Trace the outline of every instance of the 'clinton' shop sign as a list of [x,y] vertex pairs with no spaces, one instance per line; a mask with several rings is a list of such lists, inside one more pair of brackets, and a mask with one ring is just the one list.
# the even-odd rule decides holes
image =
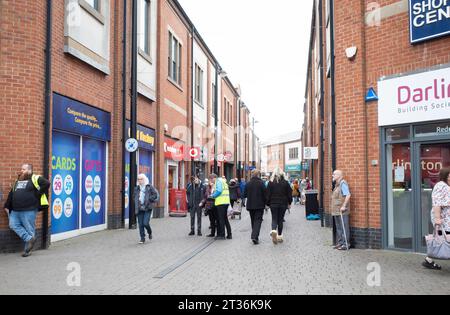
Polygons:
[[382,79],[378,82],[379,102],[378,104],[379,126],[386,126],[447,119],[450,119],[450,68],[442,69],[405,76],[386,79]]
[[410,31],[411,43],[416,43],[424,41],[449,34],[450,34],[450,0],[409,0],[410,12]]

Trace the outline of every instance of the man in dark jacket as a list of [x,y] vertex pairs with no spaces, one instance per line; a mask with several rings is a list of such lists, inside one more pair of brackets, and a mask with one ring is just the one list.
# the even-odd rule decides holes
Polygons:
[[259,244],[259,237],[261,226],[263,219],[264,211],[266,204],[266,199],[267,189],[264,183],[260,177],[260,173],[257,169],[252,172],[252,178],[246,186],[245,196],[247,199],[247,209],[250,213],[252,229],[252,233],[251,238],[254,244],[257,245]]
[[25,243],[25,249],[22,256],[26,257],[30,256],[36,242],[35,231],[35,224],[37,213],[42,206],[41,201],[42,195],[46,194],[50,186],[50,182],[41,176],[33,175],[33,169],[31,164],[24,164],[19,174],[18,179],[15,183],[9,195],[4,207],[7,213],[9,213],[9,226]]
[[191,219],[191,233],[190,231],[189,236],[195,235],[195,217],[197,214],[197,228],[198,236],[202,236],[201,228],[202,222],[202,207],[206,189],[204,185],[203,185],[198,177],[195,177],[189,185],[187,189],[188,207],[190,213]]

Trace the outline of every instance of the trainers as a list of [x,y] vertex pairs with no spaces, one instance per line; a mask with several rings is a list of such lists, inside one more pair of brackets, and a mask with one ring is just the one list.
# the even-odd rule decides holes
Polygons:
[[145,239],[141,239],[139,242],[139,245],[141,245],[145,244]]
[[193,236],[196,234],[192,231],[187,235],[189,236]]
[[429,262],[426,258],[422,264],[422,266],[428,269],[436,270],[440,270],[443,268],[434,262],[435,261]]
[[33,249],[36,241],[36,239],[34,236],[31,240],[26,243],[25,251],[26,253],[30,253]]
[[233,239],[232,238],[232,235],[228,235],[226,238],[229,240]]
[[278,234],[276,230],[272,230],[270,234],[270,235],[272,239],[272,241],[275,245],[278,244]]
[[280,234],[277,238],[278,243],[283,243],[284,241],[282,234],[281,236]]

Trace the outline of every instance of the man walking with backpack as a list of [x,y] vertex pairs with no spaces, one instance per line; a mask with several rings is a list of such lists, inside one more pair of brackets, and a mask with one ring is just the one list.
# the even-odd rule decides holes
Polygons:
[[36,241],[35,229],[36,231],[36,219],[37,213],[40,209],[48,207],[48,202],[46,194],[50,186],[50,182],[41,176],[33,175],[33,168],[31,164],[24,164],[19,174],[18,178],[8,196],[7,202],[4,207],[9,215],[9,226],[25,243],[25,248],[22,256],[26,257],[30,256]]

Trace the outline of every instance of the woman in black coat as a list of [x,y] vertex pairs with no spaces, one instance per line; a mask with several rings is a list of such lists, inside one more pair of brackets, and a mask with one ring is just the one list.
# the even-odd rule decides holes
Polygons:
[[292,189],[288,182],[285,179],[284,173],[279,170],[275,171],[272,179],[268,186],[268,197],[267,195],[268,205],[270,206],[272,214],[272,229],[271,234],[272,240],[274,244],[283,243],[283,227],[284,217],[287,209],[290,209],[292,201]]

